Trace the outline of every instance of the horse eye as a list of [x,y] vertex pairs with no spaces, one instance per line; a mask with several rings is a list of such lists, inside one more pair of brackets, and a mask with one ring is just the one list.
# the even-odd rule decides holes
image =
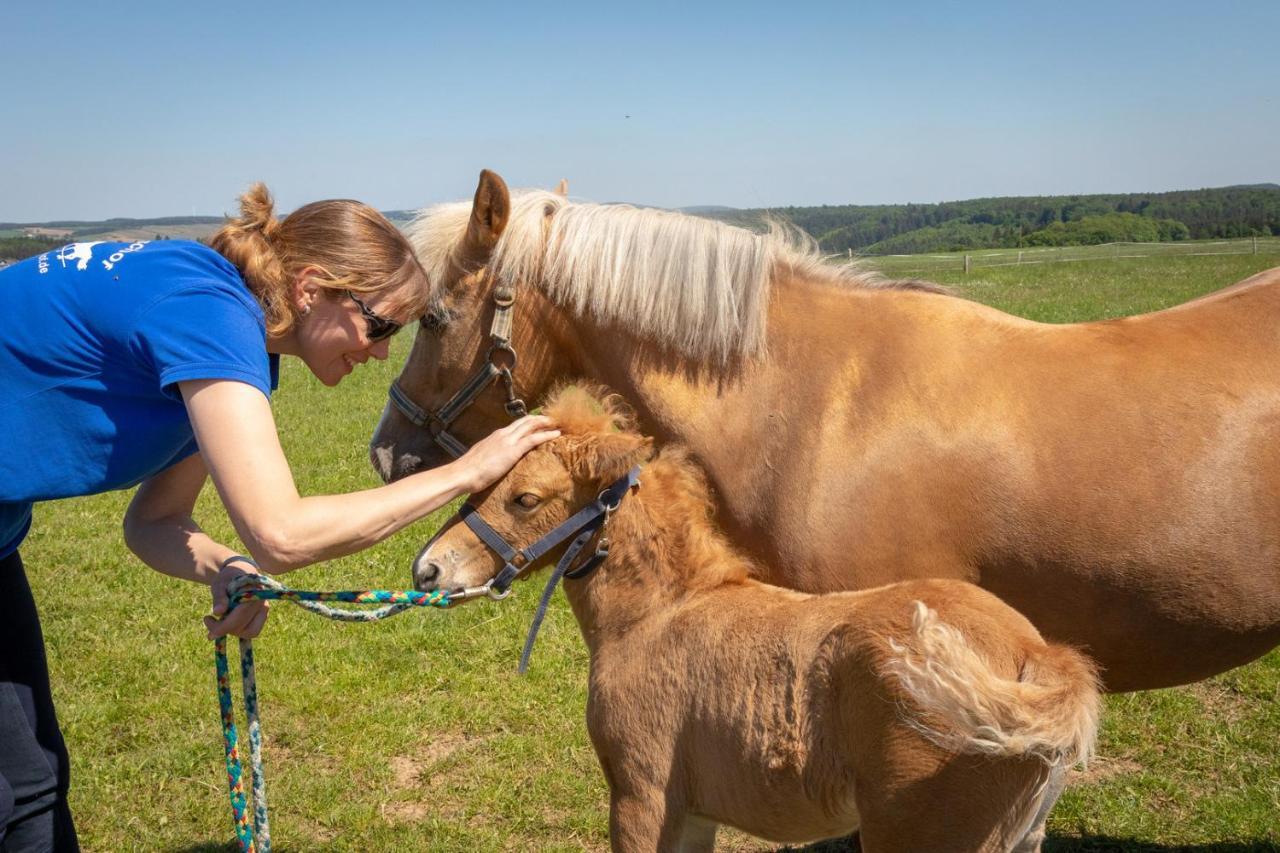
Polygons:
[[422,317],[420,323],[427,330],[431,332],[441,332],[445,330],[453,318],[450,310],[443,305],[437,304],[429,307]]
[[540,502],[540,497],[531,493],[523,493],[515,498],[515,502],[520,506],[526,509],[534,509]]

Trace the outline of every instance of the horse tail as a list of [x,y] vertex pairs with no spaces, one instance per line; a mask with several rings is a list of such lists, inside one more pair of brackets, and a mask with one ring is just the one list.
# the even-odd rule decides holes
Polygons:
[[1101,703],[1096,668],[1088,658],[1070,647],[1048,643],[1031,652],[1016,680],[997,674],[957,629],[940,621],[936,612],[916,600],[911,633],[903,643],[889,639],[890,654],[885,666],[922,715],[909,714],[907,722],[930,740],[948,751],[1006,757],[1035,756],[1052,766],[1086,762],[1093,752]]

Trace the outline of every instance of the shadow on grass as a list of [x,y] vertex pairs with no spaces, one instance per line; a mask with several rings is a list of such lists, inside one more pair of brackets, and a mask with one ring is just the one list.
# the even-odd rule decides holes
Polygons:
[[[1051,834],[1043,844],[1042,853],[1280,853],[1280,846],[1267,841],[1245,842],[1227,842],[1196,845],[1165,845],[1136,840],[1103,836],[1062,837]],[[788,847],[779,848],[779,853],[860,853],[860,846],[855,838],[829,840],[798,848]]]
[[[1043,844],[1042,853],[1280,853],[1280,846],[1269,842],[1229,842],[1198,845],[1164,845],[1135,840],[1102,836],[1090,836],[1067,838],[1050,835]],[[824,841],[799,848],[787,847],[779,848],[779,853],[860,853],[861,848],[855,838]],[[224,843],[209,842],[191,846],[171,849],[170,853],[238,853],[240,848],[236,842]],[[274,853],[291,853],[290,849],[273,847]]]
[[[177,847],[169,848],[169,853],[239,853],[239,841],[226,841],[222,843],[218,841],[205,841],[205,844],[193,844],[189,847]],[[273,844],[271,848],[271,853],[297,853],[297,849],[290,847],[277,847]]]
[[1073,838],[1057,837],[1050,835],[1043,845],[1043,853],[1280,853],[1280,848],[1276,844],[1264,841],[1246,842],[1222,842],[1192,845],[1165,845],[1136,840],[1103,836],[1086,836]]

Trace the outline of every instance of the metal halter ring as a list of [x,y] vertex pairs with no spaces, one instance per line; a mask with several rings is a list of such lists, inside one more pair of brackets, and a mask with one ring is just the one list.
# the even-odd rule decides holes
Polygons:
[[[495,339],[493,343],[486,354],[486,358],[494,367],[500,371],[512,372],[516,368],[518,360],[516,352],[510,343],[504,340]],[[510,364],[505,366],[500,365],[495,356],[500,353],[504,353],[508,355],[510,359]]]

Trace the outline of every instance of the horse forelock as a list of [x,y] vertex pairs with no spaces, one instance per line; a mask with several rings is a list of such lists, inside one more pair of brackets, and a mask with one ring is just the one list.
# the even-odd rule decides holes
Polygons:
[[[714,524],[714,501],[706,474],[687,449],[679,445],[667,445],[645,465],[641,473],[641,495],[653,497],[646,501],[647,512],[633,514],[631,523],[641,525],[656,524],[667,532],[682,531],[676,538],[656,536],[652,530],[632,531],[638,540],[656,548],[669,547],[678,539],[681,554],[661,553],[665,562],[681,561],[673,570],[710,584],[744,580],[747,575],[747,561],[733,549]],[[556,420],[557,426],[565,437],[577,443],[589,443],[620,432],[631,433],[639,440],[633,412],[623,399],[602,386],[578,383],[561,387],[548,397],[543,412]]]
[[[724,362],[761,353],[765,347],[767,306],[773,282],[784,268],[792,274],[828,282],[869,287],[895,286],[881,277],[856,266],[830,264],[811,237],[788,223],[773,219],[762,234],[721,222],[667,210],[571,202],[555,193],[538,190],[515,191],[507,224],[493,251],[488,270],[499,281],[512,286],[534,283],[559,305],[605,324],[616,323],[700,362]],[[456,202],[424,209],[406,231],[432,283],[447,281],[464,236],[471,211],[470,202]]]
[[620,396],[599,385],[576,382],[558,386],[549,393],[542,412],[555,420],[558,428],[563,434],[588,437],[594,434],[605,434],[621,431],[636,431],[634,413]]

